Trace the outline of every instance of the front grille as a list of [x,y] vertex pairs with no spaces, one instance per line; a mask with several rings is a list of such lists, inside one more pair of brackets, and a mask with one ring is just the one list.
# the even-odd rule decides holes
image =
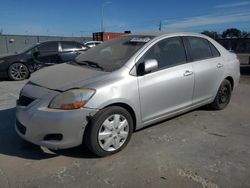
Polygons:
[[26,132],[26,127],[21,124],[17,119],[16,121],[16,126],[19,132],[23,134],[24,136]]
[[18,100],[17,103],[19,106],[27,106],[35,100],[36,99],[31,98],[21,95]]
[[61,134],[48,134],[44,137],[44,141],[61,141],[63,139],[63,135]]

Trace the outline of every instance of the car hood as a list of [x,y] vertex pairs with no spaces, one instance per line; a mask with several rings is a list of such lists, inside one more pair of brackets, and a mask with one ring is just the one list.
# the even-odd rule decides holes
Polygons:
[[3,54],[5,55],[1,55],[0,58],[7,59],[12,58],[14,58],[20,55],[18,54]]
[[56,90],[64,91],[69,89],[74,88],[82,87],[93,82],[103,79],[103,77],[109,73],[90,68],[84,67],[86,66],[75,65],[64,63],[65,64],[61,64],[41,69],[33,74],[30,79],[32,83],[49,89]]

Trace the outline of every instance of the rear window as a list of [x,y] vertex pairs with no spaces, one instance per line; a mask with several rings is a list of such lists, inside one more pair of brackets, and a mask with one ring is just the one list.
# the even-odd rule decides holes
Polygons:
[[187,37],[190,47],[190,51],[192,60],[200,60],[209,58],[213,57],[213,55],[208,41],[205,39],[197,37]]

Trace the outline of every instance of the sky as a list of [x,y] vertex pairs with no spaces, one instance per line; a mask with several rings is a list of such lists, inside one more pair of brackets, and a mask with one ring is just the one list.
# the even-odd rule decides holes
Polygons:
[[204,30],[211,30],[221,32],[228,28],[235,27],[246,31],[250,31],[250,0],[209,0],[205,1],[197,0],[182,1],[178,0],[171,1],[163,0],[69,0],[4,0],[0,0],[0,30],[5,34],[51,35],[66,36],[91,36],[92,33],[101,31],[102,9],[103,11],[103,22],[104,30],[108,32],[121,32],[128,30],[135,32],[158,31],[161,22],[162,27],[162,31],[183,31],[200,32]]

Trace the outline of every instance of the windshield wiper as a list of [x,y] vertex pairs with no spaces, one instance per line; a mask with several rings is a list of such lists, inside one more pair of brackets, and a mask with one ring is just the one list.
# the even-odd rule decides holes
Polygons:
[[104,68],[97,63],[96,62],[88,61],[75,61],[74,59],[73,63],[75,63],[79,65],[85,65],[93,68],[97,68],[103,71],[104,71]]

